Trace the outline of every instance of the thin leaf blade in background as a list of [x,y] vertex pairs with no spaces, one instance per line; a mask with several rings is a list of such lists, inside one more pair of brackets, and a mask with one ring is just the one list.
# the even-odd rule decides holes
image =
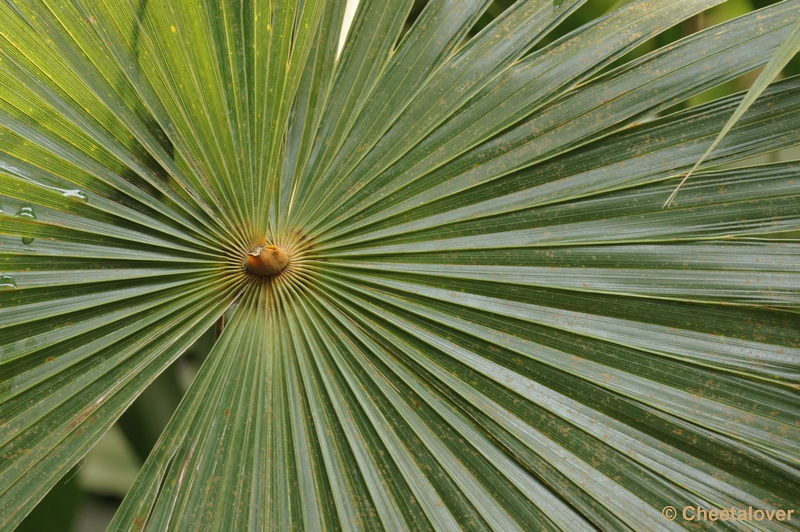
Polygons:
[[786,65],[800,50],[800,18],[775,52],[741,103],[707,151],[687,174],[666,201],[664,207],[668,206],[673,200],[683,185],[702,162],[719,143],[722,139],[775,78]]

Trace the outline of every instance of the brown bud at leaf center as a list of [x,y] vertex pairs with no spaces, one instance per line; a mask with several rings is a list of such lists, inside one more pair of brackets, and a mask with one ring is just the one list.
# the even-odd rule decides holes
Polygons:
[[286,267],[289,261],[288,255],[284,249],[273,245],[262,245],[257,247],[247,255],[245,266],[250,273],[261,276],[269,276],[278,274]]

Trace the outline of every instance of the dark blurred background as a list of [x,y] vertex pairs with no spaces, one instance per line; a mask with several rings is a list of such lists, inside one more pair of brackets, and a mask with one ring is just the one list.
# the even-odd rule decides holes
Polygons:
[[[155,443],[214,343],[215,332],[212,328],[147,389],[104,437],[70,473],[65,476],[20,526],[19,531],[54,532],[74,531],[89,532],[105,529]],[[609,68],[639,56],[705,28],[777,2],[777,0],[728,0],[727,2],[672,29],[645,43]],[[629,0],[590,0],[571,16],[553,33],[536,47],[541,47],[587,22],[625,4]],[[748,89],[758,75],[756,71],[693,98],[668,112],[712,100],[734,92]],[[477,23],[472,33],[478,32],[515,1],[511,0],[497,0]],[[800,158],[800,149],[794,148],[748,161],[761,163]],[[784,71],[783,76],[800,74],[800,56],[793,59]],[[428,0],[417,0],[408,21],[407,29],[426,5]]]

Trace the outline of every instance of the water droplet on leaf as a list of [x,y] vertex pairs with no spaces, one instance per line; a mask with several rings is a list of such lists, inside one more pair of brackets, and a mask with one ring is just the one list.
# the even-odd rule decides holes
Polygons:
[[16,283],[12,276],[8,274],[2,274],[0,277],[0,291],[14,289],[18,288],[17,287]]
[[[32,206],[21,206],[19,210],[16,214],[17,217],[27,218],[29,219],[36,220],[37,219]],[[22,244],[28,245],[32,243],[34,239],[33,237],[22,237]]]
[[62,190],[62,196],[67,198],[81,201],[88,202],[88,197],[83,191],[76,189],[72,190]]
[[21,206],[15,216],[30,218],[35,220],[37,219],[32,207],[30,206]]

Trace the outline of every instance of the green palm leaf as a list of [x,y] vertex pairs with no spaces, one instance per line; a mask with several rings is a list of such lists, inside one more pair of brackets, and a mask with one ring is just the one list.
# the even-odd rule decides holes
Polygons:
[[[800,144],[800,78],[788,78],[769,86],[704,161],[670,210],[660,208],[681,176],[701,158],[744,97],[739,95],[658,117],[679,102],[766,64],[796,22],[800,0],[788,0],[706,30],[610,70],[605,69],[643,42],[722,0],[636,0],[545,46],[537,45],[583,1],[518,0],[473,37],[469,32],[489,7],[489,0],[431,0],[408,30],[403,30],[413,1],[361,1],[340,55],[336,54],[346,2],[20,1],[0,3],[0,528],[14,527],[96,442],[153,380],[228,310],[233,314],[112,523],[113,529],[617,529],[654,530],[688,523],[663,519],[662,507],[791,509],[800,494],[798,402],[800,379],[800,244],[775,234],[800,230],[800,162],[711,170],[717,166]],[[272,276],[255,276],[243,265],[258,244],[273,244],[289,252],[289,266]]]

